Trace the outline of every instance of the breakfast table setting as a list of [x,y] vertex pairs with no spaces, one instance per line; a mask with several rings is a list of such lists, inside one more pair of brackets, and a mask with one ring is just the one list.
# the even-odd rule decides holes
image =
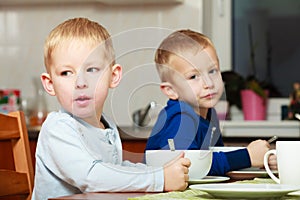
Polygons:
[[[89,200],[93,199],[118,200],[159,200],[163,199],[170,200],[175,200],[179,199],[183,200],[238,199],[292,199],[300,199],[300,160],[298,154],[300,150],[300,141],[276,141],[276,149],[269,150],[264,156],[264,168],[258,168],[252,167],[229,172],[224,176],[207,176],[208,170],[203,170],[200,174],[199,169],[209,169],[206,164],[211,162],[212,155],[212,151],[192,151],[186,150],[185,154],[191,161],[191,163],[196,163],[197,168],[190,167],[189,176],[190,176],[188,188],[183,191],[159,192],[149,192],[145,193],[141,192],[94,192],[81,194],[77,194],[63,197],[52,198],[51,200],[73,199],[82,199]],[[162,160],[167,161],[161,157],[168,158],[176,156],[179,152],[170,151],[160,152],[152,151],[146,152],[146,161],[148,165],[157,166],[163,165]],[[273,154],[277,156],[277,164],[278,170],[271,170],[268,165],[268,158]],[[224,147],[221,151],[225,151]],[[220,149],[216,150],[213,151],[220,151]],[[157,159],[159,154],[160,159]],[[230,151],[233,149],[227,149]]]
[[[251,180],[243,180],[239,181],[222,183],[218,183],[202,184],[202,187],[200,184],[190,185],[186,190],[181,192],[177,191],[164,193],[151,194],[147,194],[142,196],[136,197],[129,197],[128,200],[153,200],[166,199],[197,200],[204,200],[208,199],[212,200],[225,199],[269,199],[267,198],[275,199],[300,199],[300,191],[297,193],[297,187],[290,186],[282,187],[276,187],[279,186],[276,182],[269,178],[255,178]],[[212,187],[206,187],[210,185]],[[271,186],[274,185],[274,187]]]
[[[69,196],[53,198],[51,200],[75,199],[96,200],[94,199],[117,200],[185,200],[208,200],[231,199],[268,199],[293,200],[300,199],[300,191],[295,191],[299,187],[290,186],[286,186],[282,187],[270,178],[259,178],[240,180],[231,180],[230,178],[226,181],[222,181],[216,183],[212,181],[210,183],[196,184],[190,184],[186,190],[182,191],[177,191],[157,193],[147,193],[125,192],[127,193],[115,192],[111,193],[105,192],[94,192],[81,194],[77,194]],[[214,190],[208,191],[204,191],[206,186],[210,186],[211,185]],[[236,185],[237,187],[226,188],[229,189],[226,191],[224,186],[233,186]],[[219,189],[220,194],[215,193]],[[204,186],[204,190],[201,189],[201,186]]]

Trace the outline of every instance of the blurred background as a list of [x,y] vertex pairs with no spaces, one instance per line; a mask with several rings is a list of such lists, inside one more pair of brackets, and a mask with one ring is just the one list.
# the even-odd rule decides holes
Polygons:
[[[272,93],[271,104],[268,113],[276,113],[276,120],[281,118],[281,106],[289,103],[289,96],[292,91],[292,83],[299,81],[299,31],[300,1],[296,0],[159,0],[0,0],[0,89],[16,89],[20,91],[20,101],[23,101],[23,106],[32,107],[39,95],[49,111],[55,110],[59,108],[54,97],[39,92],[40,87],[36,81],[40,74],[45,71],[43,61],[43,43],[49,32],[57,25],[67,19],[77,17],[86,17],[100,23],[110,32],[113,37],[118,62],[124,67],[123,79],[120,86],[111,92],[105,107],[105,112],[116,120],[117,125],[128,126],[132,125],[132,113],[139,109],[146,108],[151,101],[155,101],[158,109],[165,105],[167,99],[161,94],[158,86],[159,80],[154,67],[153,58],[155,49],[164,37],[176,29],[190,29],[201,32],[209,36],[215,44],[220,60],[222,71],[235,71],[244,77],[253,74],[253,63],[255,67],[255,74],[257,78],[272,87],[278,93]],[[240,110],[233,108],[232,119],[242,119]],[[140,44],[144,48],[137,48]]]

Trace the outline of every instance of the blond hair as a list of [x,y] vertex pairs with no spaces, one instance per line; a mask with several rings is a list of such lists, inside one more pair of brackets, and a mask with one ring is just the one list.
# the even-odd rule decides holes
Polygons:
[[179,30],[174,32],[164,39],[156,51],[155,56],[155,61],[157,70],[160,77],[162,81],[167,81],[168,78],[173,70],[169,70],[173,67],[170,64],[171,58],[174,56],[178,56],[184,59],[184,53],[188,51],[196,54],[198,52],[208,47],[210,47],[216,52],[215,48],[213,44],[209,38],[203,34],[188,29],[186,30]]
[[51,31],[45,42],[44,47],[44,62],[48,71],[52,61],[52,55],[54,50],[58,47],[66,42],[69,42],[75,39],[82,41],[87,43],[87,45],[96,46],[101,44],[104,45],[105,53],[104,52],[105,58],[109,60],[111,66],[115,64],[115,55],[110,35],[106,29],[102,26],[96,22],[91,21],[86,18],[74,18],[66,21],[60,24]]

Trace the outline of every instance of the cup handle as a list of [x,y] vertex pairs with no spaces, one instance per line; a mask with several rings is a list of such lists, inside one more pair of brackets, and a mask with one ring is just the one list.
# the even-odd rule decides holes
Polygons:
[[276,155],[276,151],[274,148],[273,150],[269,150],[264,156],[264,166],[268,174],[276,183],[280,184],[280,179],[276,177],[270,169],[269,167],[268,160],[269,156],[272,154]]

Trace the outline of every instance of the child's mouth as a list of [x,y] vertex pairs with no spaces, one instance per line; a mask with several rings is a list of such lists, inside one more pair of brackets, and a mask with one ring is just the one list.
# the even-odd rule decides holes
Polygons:
[[80,97],[74,100],[77,101],[83,101],[90,100],[90,98],[88,97]]
[[203,97],[206,98],[210,99],[214,97],[215,95],[216,94],[213,93],[209,94]]
[[75,102],[77,102],[79,105],[84,106],[88,104],[88,102],[92,99],[90,97],[86,96],[81,96],[77,98],[76,97]]

